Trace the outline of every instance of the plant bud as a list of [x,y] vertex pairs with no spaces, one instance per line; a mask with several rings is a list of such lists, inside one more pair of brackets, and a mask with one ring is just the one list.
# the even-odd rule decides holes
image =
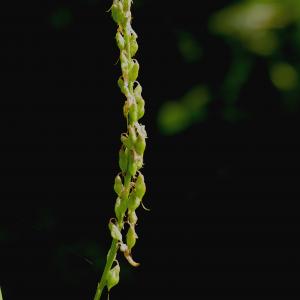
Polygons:
[[124,188],[120,194],[120,197],[122,201],[127,202],[127,201],[129,194],[129,190]]
[[122,180],[120,176],[118,174],[115,178],[114,186],[114,190],[118,196],[119,196],[123,188]]
[[125,173],[127,169],[128,160],[127,155],[127,154],[124,149],[124,147],[121,147],[120,151],[119,152],[119,166],[123,174],[124,173]]
[[136,244],[136,240],[138,237],[135,231],[135,229],[133,225],[130,225],[130,226],[127,233],[126,238],[126,243],[128,247],[129,252],[131,252],[131,250],[134,246]]
[[136,38],[136,36],[135,35],[131,35],[130,38],[130,51],[131,57],[134,57],[138,50],[138,44]]
[[118,263],[115,267],[114,267],[107,273],[106,282],[108,290],[108,291],[120,282],[119,281],[120,267]]
[[139,84],[135,87],[134,92],[135,97],[137,98],[141,97],[142,90],[142,86],[138,83]]
[[129,123],[132,124],[136,123],[138,119],[138,110],[137,105],[136,103],[132,103],[129,108]]
[[138,135],[135,145],[135,149],[136,151],[139,155],[143,155],[143,154],[145,150],[146,144],[145,137],[141,136],[142,135]]
[[118,80],[118,85],[122,93],[126,96],[130,95],[129,94],[129,90],[127,86],[125,84],[123,79],[122,78],[121,76]]
[[128,62],[127,55],[126,57],[125,51],[122,51],[120,55],[121,68],[123,72],[127,72],[128,70],[128,64],[129,66]]
[[139,69],[139,63],[136,61],[131,65],[128,76],[129,80],[129,81],[133,82],[136,81],[137,77],[138,77]]
[[145,194],[146,190],[146,186],[144,181],[144,177],[139,171],[139,176],[138,176],[136,181],[135,184],[135,188],[136,194],[141,200]]
[[141,98],[137,98],[136,100],[137,104],[137,118],[140,119],[144,116],[145,110],[145,103],[144,99],[140,97]]
[[124,201],[118,197],[115,204],[114,211],[115,209],[115,214],[119,222],[120,221],[124,218],[124,216],[127,208],[126,203],[126,201]]
[[130,11],[132,0],[123,0],[124,11]]
[[125,40],[120,32],[118,31],[116,35],[116,41],[118,46],[120,50],[123,50],[125,47]]
[[111,234],[112,238],[117,240],[122,241],[122,235],[119,229],[115,224],[110,221],[109,223],[109,227]]
[[133,147],[135,143],[137,138],[135,129],[134,127],[129,125],[128,132],[129,130],[129,134],[128,139],[131,147],[129,148],[133,148]]
[[137,196],[135,191],[133,190],[129,196],[128,201],[128,208],[130,211],[134,211],[138,208],[141,203],[141,199]]
[[140,170],[143,166],[143,157],[141,156],[137,156],[136,160],[134,161],[136,161],[137,169],[138,170]]
[[131,176],[135,176],[135,175],[137,171],[137,165],[135,160],[135,156],[133,151],[130,151],[128,159],[128,172]]
[[128,220],[130,224],[135,225],[137,223],[138,219],[137,215],[136,215],[135,211],[130,211],[132,210],[128,211]]
[[124,24],[125,20],[125,17],[123,8],[123,4],[119,1],[118,2],[113,4],[111,8],[111,12],[113,20],[119,25],[120,25]]

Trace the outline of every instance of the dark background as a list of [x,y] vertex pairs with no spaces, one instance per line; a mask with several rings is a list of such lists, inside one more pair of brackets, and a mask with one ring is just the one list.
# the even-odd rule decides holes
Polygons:
[[[254,9],[251,5],[266,3],[256,0],[248,7],[245,1],[159,1],[141,0],[134,2],[133,12],[134,16],[133,27],[138,34],[139,52],[136,56],[141,66],[140,79],[146,104],[146,113],[143,119],[148,135],[144,172],[148,189],[144,204],[152,209],[149,213],[139,208],[138,242],[134,250],[134,258],[142,264],[138,269],[132,269],[121,256],[121,282],[111,293],[111,299],[204,299],[232,297],[236,299],[278,297],[289,299],[299,294],[299,186],[299,76],[300,24],[298,19],[299,3],[293,0],[268,3],[279,11],[269,20],[262,6]],[[1,52],[0,149],[1,153],[0,260],[0,282],[4,300],[27,299],[92,299],[100,276],[111,239],[107,227],[108,219],[112,217],[115,195],[112,188],[114,177],[118,172],[117,156],[120,145],[119,136],[125,129],[122,107],[124,100],[116,85],[119,76],[118,53],[114,38],[116,26],[107,12],[111,2],[98,0],[11,2],[1,5]],[[250,10],[250,18],[241,17],[240,24],[234,30],[227,24],[238,16],[247,15]],[[241,6],[224,16],[215,14],[236,4]]]

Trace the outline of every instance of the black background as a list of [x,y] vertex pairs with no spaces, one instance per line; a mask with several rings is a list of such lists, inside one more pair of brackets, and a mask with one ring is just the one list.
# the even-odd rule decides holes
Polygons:
[[[208,299],[219,297],[266,299],[277,295],[287,300],[299,293],[299,211],[297,205],[299,198],[299,110],[288,114],[283,111],[278,96],[268,83],[265,62],[258,57],[250,79],[241,96],[241,105],[254,117],[250,120],[231,123],[220,119],[221,95],[218,90],[232,54],[222,40],[207,34],[207,21],[210,14],[231,1],[204,1],[199,8],[199,2],[145,1],[134,8],[134,28],[138,32],[140,49],[137,56],[141,66],[139,80],[143,86],[147,109],[143,120],[149,136],[145,157],[144,173],[147,184],[146,206],[151,207],[151,212],[139,211],[138,242],[133,255],[142,265],[133,271],[120,256],[121,270],[121,284],[112,290],[111,299]],[[106,11],[111,4],[104,1],[83,1],[62,1],[72,12],[72,23],[60,29],[51,27],[50,15],[62,5],[61,1],[10,3],[1,9],[1,98],[0,102],[1,200],[0,216],[1,228],[0,283],[5,300],[26,299],[92,299],[111,239],[106,224],[112,215],[115,197],[112,187],[114,176],[118,173],[117,154],[120,146],[119,135],[126,129],[122,113],[123,100],[116,83],[120,73],[119,66],[114,65],[119,57],[114,38],[116,27]],[[187,88],[200,80],[208,83],[216,91],[208,119],[175,136],[162,136],[156,127],[156,116],[163,99],[181,96]],[[207,50],[201,64],[192,66],[183,63],[175,46],[175,33],[182,27],[202,36],[202,41]]]

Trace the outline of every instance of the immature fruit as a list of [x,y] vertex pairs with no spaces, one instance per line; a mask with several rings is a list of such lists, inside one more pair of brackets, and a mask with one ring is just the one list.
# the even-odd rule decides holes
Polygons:
[[145,110],[145,103],[144,99],[140,97],[141,98],[136,98],[137,106],[137,115],[138,119],[140,119],[144,116]]
[[130,211],[134,211],[138,208],[141,203],[141,199],[137,196],[135,191],[132,191],[130,195],[129,194],[128,203],[128,208]]
[[137,105],[135,102],[131,104],[129,108],[129,123],[132,124],[136,123],[138,119],[138,110]]
[[119,283],[119,281],[120,267],[118,263],[116,263],[118,264],[114,267],[107,273],[106,282],[108,290],[109,292],[111,288],[112,288]]
[[118,46],[120,50],[123,50],[125,47],[125,40],[120,32],[118,31],[116,35],[116,41]]
[[144,181],[144,177],[139,171],[139,176],[138,176],[136,181],[135,183],[135,187],[136,195],[141,199],[142,199],[146,191],[146,186]]
[[124,149],[124,147],[121,147],[120,151],[119,152],[119,166],[123,174],[124,173],[125,173],[127,169],[128,160],[127,155],[127,154]]
[[130,151],[128,159],[128,170],[127,168],[128,173],[132,176],[136,176],[135,175],[137,171],[137,164],[135,160],[135,156],[133,151]]
[[112,238],[117,240],[122,241],[122,235],[119,229],[114,223],[110,221],[109,223],[109,227],[111,234]]
[[136,141],[137,137],[136,132],[134,127],[129,125],[128,127],[128,131],[129,133],[128,138],[130,146],[130,148],[134,148],[133,147]]
[[118,1],[112,5],[111,10],[112,17],[115,22],[120,25],[125,23],[125,17],[124,10],[122,2]]
[[136,240],[138,237],[135,231],[135,229],[133,225],[130,225],[130,226],[127,233],[126,238],[126,243],[128,247],[129,252],[130,252],[132,248],[133,248],[136,243]]
[[137,77],[138,77],[139,69],[139,63],[135,60],[133,64],[131,65],[128,76],[129,76],[129,81],[133,82],[136,81]]
[[131,7],[132,1],[133,0],[123,0],[124,11],[129,11]]
[[130,51],[131,57],[134,57],[138,50],[138,46],[137,42],[136,37],[135,35],[131,35],[130,38]]
[[120,176],[118,174],[115,178],[114,186],[114,190],[118,196],[119,196],[123,188],[122,180]]
[[137,223],[138,219],[137,215],[136,215],[135,211],[133,211],[129,210],[128,213],[128,220],[130,224],[135,225]]
[[118,197],[115,203],[115,207],[114,207],[116,218],[117,216],[118,221],[121,221],[123,219],[127,208],[126,201],[124,201]]
[[145,137],[141,136],[143,135],[138,135],[135,145],[135,149],[136,151],[139,155],[143,155],[143,154],[145,150],[146,144]]

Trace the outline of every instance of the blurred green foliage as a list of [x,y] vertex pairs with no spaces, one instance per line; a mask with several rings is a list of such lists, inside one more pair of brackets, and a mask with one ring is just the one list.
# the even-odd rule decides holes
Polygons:
[[207,106],[210,100],[209,92],[205,86],[200,85],[192,88],[185,94],[182,98],[175,101],[168,101],[163,104],[159,113],[158,118],[158,124],[161,131],[165,134],[169,135],[173,134],[178,133],[190,126],[197,121],[202,121],[206,119],[207,113]]
[[[257,59],[264,59],[269,71],[269,79],[282,99],[283,108],[291,112],[299,108],[299,77],[300,65],[296,65],[292,61],[296,59],[284,52],[287,45],[300,51],[300,0],[245,0],[233,2],[223,9],[213,12],[208,19],[208,34],[224,40],[231,50],[231,55],[228,67],[218,90],[210,94],[213,101],[221,94],[222,102],[221,114],[223,119],[229,122],[234,122],[251,117],[247,111],[243,111],[236,105],[240,100],[242,90],[250,79],[253,70]],[[163,104],[158,115],[159,128],[163,134],[175,134],[184,130],[197,121],[204,121],[209,114],[209,104],[208,97],[203,97],[203,93],[197,93],[199,87],[191,87],[191,91],[195,105],[192,110],[186,103],[186,96],[176,101],[168,101]],[[198,63],[201,72],[202,54],[206,49],[200,47],[199,40],[203,37],[195,36],[191,33],[181,31],[178,35],[178,49],[186,63],[194,64]],[[207,90],[211,88],[207,83]]]

